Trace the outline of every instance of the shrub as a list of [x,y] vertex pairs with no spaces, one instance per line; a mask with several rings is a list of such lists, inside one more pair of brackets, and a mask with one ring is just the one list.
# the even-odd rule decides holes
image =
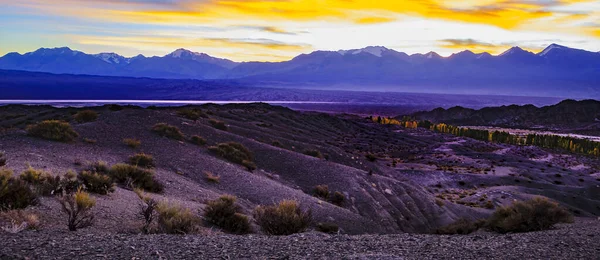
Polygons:
[[248,217],[245,215],[241,214],[241,207],[236,204],[237,197],[226,195],[215,200],[209,201],[204,211],[204,215],[206,220],[229,232],[237,234],[243,234],[251,231],[250,223]]
[[315,187],[313,192],[315,196],[321,198],[326,199],[328,198],[330,193],[327,185],[319,185]]
[[1,228],[5,231],[12,233],[17,233],[21,231],[26,229],[33,230],[37,230],[40,228],[40,224],[39,217],[35,214],[26,212],[22,210],[11,210],[4,212],[0,213],[0,220],[10,223],[10,226],[5,227]]
[[74,115],[74,119],[78,122],[80,123],[91,122],[96,121],[98,117],[98,113],[94,111],[90,110],[83,110]]
[[92,225],[94,220],[94,216],[92,213],[92,208],[96,205],[96,200],[87,193],[80,189],[75,193],[70,195],[64,194],[59,199],[63,212],[67,214],[68,219],[67,226],[70,231],[75,231],[78,229],[88,227]]
[[31,205],[35,205],[38,202],[36,193],[33,191],[27,183],[19,179],[13,177],[13,171],[5,169],[0,169],[0,210],[23,209]]
[[324,158],[321,152],[317,150],[305,150],[304,153],[306,155],[321,159],[323,159]]
[[20,174],[19,178],[24,181],[30,184],[35,185],[41,185],[53,176],[46,172],[41,170],[37,170],[30,166],[28,168]]
[[97,142],[98,141],[94,139],[84,138],[83,137],[83,141],[86,143],[91,144],[96,144]]
[[255,163],[251,161],[247,160],[243,160],[245,161],[242,161],[242,165],[245,167],[246,167],[247,170],[251,172],[257,169],[257,167]]
[[213,127],[220,130],[227,131],[228,129],[227,124],[226,126],[225,122],[213,119],[212,118],[209,122]]
[[5,153],[1,151],[0,152],[0,167],[2,167],[6,165],[7,159],[5,156]]
[[257,223],[267,234],[274,235],[288,235],[301,232],[307,228],[311,221],[311,212],[302,210],[297,201],[285,200],[276,205],[266,206],[258,206],[254,212],[254,218],[256,219]]
[[208,117],[205,113],[198,109],[181,109],[177,111],[177,113],[178,115],[187,119],[195,121],[202,117],[202,118],[206,118]]
[[123,139],[123,143],[131,148],[135,149],[139,147],[141,145],[141,141],[137,139],[129,138],[125,138],[127,139]]
[[152,130],[161,136],[166,137],[173,139],[180,140],[184,140],[184,134],[177,127],[164,123],[160,123],[153,126]]
[[89,171],[93,173],[108,174],[110,170],[110,169],[107,163],[103,161],[92,162],[87,168],[88,170]]
[[[246,147],[239,143],[230,142],[228,143],[221,143],[216,146],[209,147],[209,150],[226,159],[232,162],[243,165],[247,167],[252,166],[248,163],[253,161],[253,155]],[[244,161],[248,161],[245,164]]]
[[139,153],[129,157],[129,164],[145,168],[154,168],[155,166],[154,161],[152,156],[143,153]]
[[197,145],[202,146],[206,144],[208,142],[203,137],[196,135],[195,135],[190,138],[190,142]]
[[80,135],[74,131],[70,124],[66,122],[55,120],[47,120],[40,123],[32,125],[27,126],[26,131],[31,136],[54,141],[67,142],[72,142]]
[[511,206],[498,208],[489,219],[487,225],[488,229],[500,233],[538,231],[550,229],[557,223],[569,223],[573,221],[573,216],[568,211],[561,207],[556,203],[540,197],[525,201],[514,202]]
[[339,192],[336,191],[331,197],[330,200],[333,204],[341,207],[341,205],[342,207],[345,200],[345,197],[343,193]]
[[337,224],[331,223],[318,223],[317,226],[317,231],[325,233],[334,234],[339,232],[339,227]]
[[156,209],[159,203],[155,200],[149,196],[143,193],[143,191],[139,189],[134,189],[135,193],[137,194],[141,201],[139,215],[144,219],[144,224],[142,228],[142,232],[146,234],[150,233],[152,223],[156,216]]
[[62,176],[54,176],[49,173],[45,172],[41,170],[36,170],[30,166],[29,168],[20,174],[19,178],[29,184],[35,188],[35,192],[40,195],[47,196],[63,193],[62,192],[70,193],[78,189],[80,185],[76,177],[76,174],[70,171]]
[[79,176],[79,178],[82,183],[87,191],[98,194],[102,195],[106,195],[109,193],[114,192],[114,183],[111,177],[101,174],[87,171],[83,171]]
[[206,180],[213,183],[219,183],[220,181],[220,176],[216,175],[213,174],[213,173],[206,171],[204,172],[205,178]]
[[116,164],[111,167],[109,173],[115,182],[133,187],[140,188],[146,191],[157,193],[163,192],[164,186],[154,178],[154,174],[152,171],[144,169],[134,166],[126,164]]
[[163,233],[174,234],[187,234],[193,231],[198,222],[197,217],[189,209],[181,207],[180,205],[170,205],[166,202],[162,202],[157,205],[156,211],[158,214],[158,223],[159,231]]
[[375,162],[378,158],[374,155],[370,153],[369,153],[365,155],[366,159],[371,162]]
[[448,235],[458,234],[459,235],[466,235],[474,232],[478,230],[485,225],[485,221],[483,220],[472,221],[468,219],[462,218],[457,221],[449,225],[440,228],[435,231],[435,234]]

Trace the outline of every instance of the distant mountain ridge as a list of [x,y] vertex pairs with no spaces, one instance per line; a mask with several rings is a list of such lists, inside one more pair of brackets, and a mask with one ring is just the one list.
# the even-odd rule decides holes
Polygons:
[[372,46],[361,49],[333,51],[317,51],[307,54],[302,54],[288,61],[280,62],[237,62],[183,49],[179,49],[162,57],[146,57],[142,55],[128,58],[115,53],[86,54],[66,47],[50,49],[44,48],[26,54],[10,53],[0,58],[0,69],[57,73],[177,79],[235,79],[250,85],[289,87],[331,88],[353,90],[376,90],[468,94],[488,94],[558,96],[600,96],[600,53],[576,49],[553,44],[537,54],[514,47],[497,56],[486,53],[477,54],[468,50],[443,57],[434,52],[410,55],[380,46]]
[[566,129],[578,129],[583,131],[588,130],[596,134],[600,134],[600,101],[596,100],[584,100],[580,101],[570,100],[565,100],[557,104],[549,106],[539,107],[528,105],[521,106],[515,105],[495,107],[488,107],[477,110],[461,107],[453,107],[448,109],[438,108],[431,111],[414,113],[411,116],[418,120],[427,120],[438,123],[445,123],[454,125],[469,126],[492,126],[518,128],[534,128],[542,126],[545,128]]

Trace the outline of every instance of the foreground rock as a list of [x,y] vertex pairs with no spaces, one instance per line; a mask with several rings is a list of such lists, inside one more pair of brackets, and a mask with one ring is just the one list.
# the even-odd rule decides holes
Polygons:
[[577,219],[575,224],[559,225],[553,230],[541,232],[501,235],[484,232],[478,232],[465,236],[447,236],[410,234],[388,235],[363,235],[359,236],[339,235],[328,235],[317,233],[308,233],[282,237],[271,237],[259,235],[234,236],[230,235],[196,235],[192,236],[107,234],[91,234],[83,230],[76,233],[38,232],[25,232],[17,234],[0,233],[0,259],[53,259],[66,258],[89,259],[279,259],[482,259],[597,259],[600,254],[600,221],[593,219]]

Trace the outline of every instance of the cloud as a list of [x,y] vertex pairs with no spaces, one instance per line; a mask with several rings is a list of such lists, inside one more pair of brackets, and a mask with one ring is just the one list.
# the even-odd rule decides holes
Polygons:
[[523,45],[523,43],[509,42],[498,43],[498,44],[480,41],[473,39],[444,39],[438,41],[439,46],[447,49],[458,50],[470,50],[476,53],[480,53],[487,52],[491,54],[499,54],[514,46],[520,45],[520,47],[526,50],[536,53],[544,49],[542,46],[536,45]]

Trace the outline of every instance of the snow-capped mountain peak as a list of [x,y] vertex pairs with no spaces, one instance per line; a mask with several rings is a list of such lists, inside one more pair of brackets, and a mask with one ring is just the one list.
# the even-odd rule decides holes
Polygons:
[[201,54],[194,52],[181,48],[167,55],[168,57],[179,58],[185,57],[188,56],[196,56]]
[[373,55],[377,57],[382,57],[383,53],[390,50],[386,48],[381,46],[370,46],[361,49],[347,50],[339,50],[338,53],[342,55],[348,55],[346,54],[356,55],[362,53],[367,53]]
[[499,55],[497,56],[505,56],[513,54],[520,52],[523,52],[524,50],[517,46],[511,48]]
[[102,53],[94,55],[95,57],[99,58],[108,63],[114,64],[129,63],[130,59],[126,58],[115,53]]
[[563,49],[567,48],[567,47],[556,44],[551,44],[541,52],[537,55],[542,56],[544,56],[550,53],[551,51],[559,49]]

